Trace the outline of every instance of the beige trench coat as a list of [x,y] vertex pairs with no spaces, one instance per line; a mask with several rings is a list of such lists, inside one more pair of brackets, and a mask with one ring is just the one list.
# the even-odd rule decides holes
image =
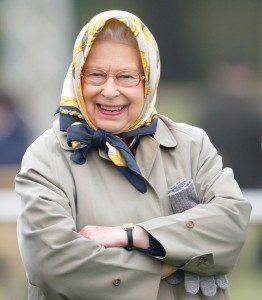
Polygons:
[[[18,221],[18,241],[28,278],[30,300],[53,300],[57,299],[88,300],[192,300],[208,299],[199,295],[192,296],[185,292],[183,283],[176,286],[170,285],[160,278],[161,260],[183,269],[203,275],[227,273],[231,270],[235,263],[245,239],[251,207],[249,203],[245,201],[230,169],[222,169],[221,158],[210,142],[204,131],[185,124],[177,124],[164,117],[160,117],[156,134],[152,137],[142,137],[135,158],[148,184],[148,193],[140,194],[125,178],[108,159],[103,151],[96,149],[90,153],[84,165],[77,165],[70,160],[71,149],[66,142],[66,134],[59,131],[58,120],[55,120],[53,128],[47,131],[30,146],[24,157],[21,170],[16,179],[16,189],[22,200],[22,208]],[[142,250],[127,251],[121,248],[106,249],[102,246],[81,236],[78,232],[85,224],[94,225],[117,226],[131,222],[139,224],[154,236],[167,249],[165,258],[147,256]],[[193,179],[201,204],[181,214],[172,215],[171,209],[167,195],[168,188],[181,178]],[[227,291],[219,291],[213,300],[229,299]],[[186,226],[190,220],[195,226]]]

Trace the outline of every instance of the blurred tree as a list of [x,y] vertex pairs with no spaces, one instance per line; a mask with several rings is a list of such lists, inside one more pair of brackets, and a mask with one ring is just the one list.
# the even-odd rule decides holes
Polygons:
[[247,55],[253,58],[258,65],[262,55],[259,43],[261,39],[261,27],[260,22],[262,11],[262,0],[252,0],[248,1],[244,0],[199,0],[195,1],[191,0],[186,1],[182,0],[165,1],[151,0],[137,0],[131,1],[111,0],[110,2],[106,0],[102,0],[94,2],[90,0],[85,1],[75,0],[74,3],[76,11],[76,27],[75,32],[87,22],[92,16],[101,11],[111,9],[119,9],[133,12],[139,16],[149,27],[158,41],[162,63],[162,80],[173,81],[202,81],[205,77],[205,69],[211,62],[227,54],[236,50],[241,51],[243,55]]
[[261,103],[260,95],[258,92],[258,79],[256,70],[248,60],[242,57],[233,56],[223,60],[218,64],[213,65],[210,69],[205,92],[200,103],[202,110],[202,126],[207,132],[210,138],[222,156],[225,167],[232,167],[236,178],[241,188],[262,188],[262,160],[261,149],[262,127],[262,118],[259,110]]

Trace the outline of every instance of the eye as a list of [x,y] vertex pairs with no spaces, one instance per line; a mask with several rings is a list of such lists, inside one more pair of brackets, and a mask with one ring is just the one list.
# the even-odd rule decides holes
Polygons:
[[107,78],[107,74],[104,71],[100,70],[86,70],[85,74],[84,72],[84,76],[85,76],[91,80],[97,81],[106,79]]
[[130,81],[135,80],[139,78],[139,74],[135,72],[128,72],[124,71],[126,72],[120,72],[116,74],[116,76],[117,80],[124,81]]

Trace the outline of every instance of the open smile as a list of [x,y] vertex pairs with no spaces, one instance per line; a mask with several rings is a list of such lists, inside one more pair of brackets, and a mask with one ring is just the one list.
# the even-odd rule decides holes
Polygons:
[[121,112],[126,106],[123,105],[119,106],[108,106],[97,104],[98,108],[102,111],[106,113],[114,114],[117,113]]

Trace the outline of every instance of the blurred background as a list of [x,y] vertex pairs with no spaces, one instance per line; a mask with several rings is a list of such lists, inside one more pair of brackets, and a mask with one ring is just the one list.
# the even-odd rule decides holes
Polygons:
[[14,177],[20,167],[21,159],[27,146],[39,135],[51,126],[55,111],[59,104],[63,81],[71,60],[74,41],[81,28],[96,14],[102,11],[112,9],[127,10],[139,16],[149,28],[157,40],[161,57],[162,71],[157,103],[158,112],[166,115],[179,122],[183,122],[204,128],[215,146],[223,157],[224,165],[232,168],[244,194],[253,206],[248,238],[235,269],[229,276],[231,299],[242,300],[262,300],[262,156],[261,149],[262,127],[262,103],[261,99],[262,85],[262,0],[174,0],[170,1],[140,0],[125,1],[117,0],[84,1],[80,0],[0,0],[0,300],[27,300],[26,280],[16,241],[16,219],[19,208],[19,200],[14,191]]

